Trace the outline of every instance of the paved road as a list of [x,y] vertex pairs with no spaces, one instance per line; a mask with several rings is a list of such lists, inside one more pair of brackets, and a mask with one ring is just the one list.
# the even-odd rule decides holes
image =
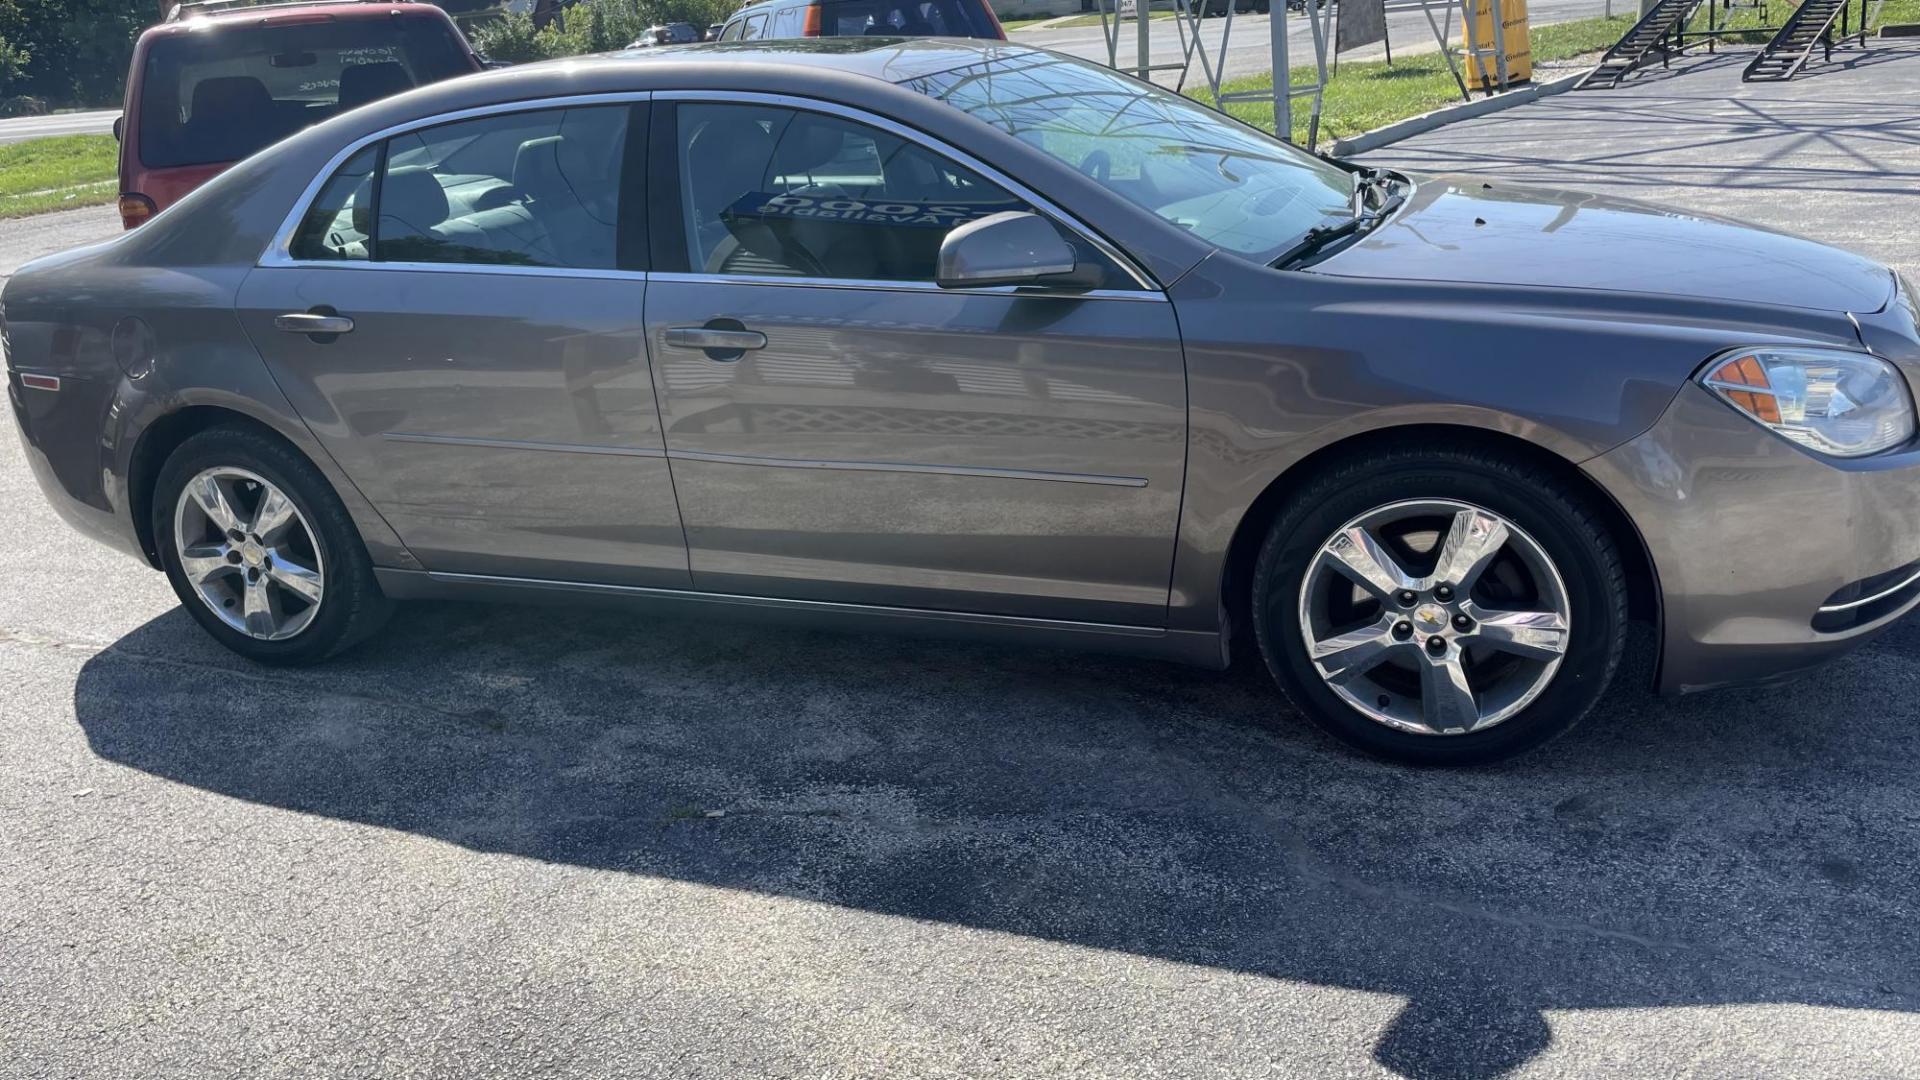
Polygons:
[[[268,673],[217,651],[181,613],[160,577],[75,537],[40,502],[11,433],[0,437],[0,819],[0,1077],[77,1076],[1228,1076],[1920,1076],[1920,621],[1912,620],[1819,676],[1780,687],[1654,702],[1627,683],[1578,731],[1522,763],[1476,772],[1413,771],[1358,760],[1311,733],[1249,668],[1225,675],[1069,654],[660,621],[609,613],[412,605],[373,646],[311,672]],[[1919,56],[1787,85],[1736,89],[1723,72],[1558,107],[1693,112],[1688,143],[1637,161],[1619,117],[1565,129],[1574,164],[1555,166],[1538,105],[1473,131],[1478,164],[1538,179],[1593,183],[1619,168],[1646,198],[1705,201],[1702,176],[1780,180],[1741,212],[1795,226],[1813,206],[1853,206],[1887,224],[1876,243],[1911,265],[1917,256],[1912,111],[1831,132],[1803,110],[1826,100],[1834,118],[1909,100]],[[1442,165],[1439,146],[1421,142],[1407,156]]]
[[14,143],[47,136],[111,132],[113,121],[121,114],[119,109],[55,114],[46,116],[0,119],[0,144]]
[[62,211],[22,218],[0,220],[0,286],[19,267],[37,258],[71,248],[110,238],[122,230],[116,207],[105,206]]
[[1920,281],[1920,237],[1911,224],[1920,213],[1920,67],[1920,45],[1889,40],[1869,51],[1841,50],[1833,66],[1762,91],[1739,83],[1739,70],[1753,55],[1750,50],[1689,58],[1667,71],[1647,70],[1618,90],[1566,92],[1512,111],[1435,130],[1366,155],[1367,161],[1410,169],[1480,171],[1521,182],[1559,185],[1664,202],[1698,211],[1765,222],[1867,254]]
[[[1268,17],[1250,13],[1234,15],[1229,35],[1223,17],[1202,20],[1201,43],[1216,66],[1223,34],[1227,37],[1226,78],[1262,74],[1272,69]],[[1106,63],[1108,53],[1101,26],[1058,29],[1032,27],[1012,32],[1012,40]],[[1396,56],[1436,51],[1433,32],[1422,12],[1401,10],[1388,16],[1389,35]],[[1535,0],[1528,6],[1533,26],[1599,16],[1608,10],[1607,0]],[[1150,58],[1155,65],[1181,62],[1184,46],[1173,20],[1151,21]],[[1296,13],[1288,22],[1289,55],[1296,66],[1313,63],[1311,32],[1304,18]],[[1136,23],[1129,22],[1121,26],[1118,61],[1123,68],[1137,63]],[[1385,53],[1379,45],[1343,53],[1342,60],[1380,59]],[[1193,87],[1206,84],[1197,60],[1187,84]],[[1629,10],[1629,0],[1614,0],[1610,9],[1619,14]],[[1456,10],[1451,25],[1450,42],[1459,39],[1459,18]],[[1171,84],[1173,73],[1155,74],[1156,81]],[[1444,13],[1436,11],[1433,18],[1445,28]]]

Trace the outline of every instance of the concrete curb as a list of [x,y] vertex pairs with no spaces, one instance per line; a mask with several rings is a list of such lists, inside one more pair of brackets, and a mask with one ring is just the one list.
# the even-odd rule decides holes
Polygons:
[[1009,33],[1015,33],[1052,28],[1066,22],[1084,17],[1088,12],[1080,12],[1055,17],[1042,21],[1030,23],[1017,28]]
[[1446,107],[1334,141],[1329,152],[1337,156],[1356,154],[1390,144],[1455,122],[1502,111],[1571,89],[1589,71],[1580,71],[1497,95]]

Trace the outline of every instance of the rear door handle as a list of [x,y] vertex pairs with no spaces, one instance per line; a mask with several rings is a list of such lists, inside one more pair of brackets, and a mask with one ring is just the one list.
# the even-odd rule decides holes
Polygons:
[[304,312],[283,314],[274,318],[275,329],[287,332],[314,335],[336,335],[350,332],[355,328],[352,318],[341,315]]
[[665,334],[665,342],[670,346],[714,352],[738,353],[742,351],[763,349],[768,344],[766,335],[754,330],[702,327],[670,327]]

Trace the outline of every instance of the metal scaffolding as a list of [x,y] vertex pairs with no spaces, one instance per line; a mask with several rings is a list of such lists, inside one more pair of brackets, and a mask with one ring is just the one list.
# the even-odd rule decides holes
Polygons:
[[[1268,31],[1273,83],[1270,89],[1223,93],[1227,52],[1232,41],[1237,0],[1226,2],[1224,17],[1217,21],[1217,45],[1211,49],[1202,12],[1209,0],[1174,0],[1170,21],[1179,41],[1177,58],[1156,64],[1153,59],[1153,32],[1148,0],[1095,0],[1110,66],[1145,80],[1161,82],[1183,92],[1195,73],[1195,66],[1217,108],[1240,102],[1272,103],[1276,133],[1291,141],[1296,100],[1311,99],[1306,145],[1317,143],[1339,7],[1338,0],[1305,0],[1300,11],[1291,11],[1284,0],[1272,3]],[[1489,95],[1509,89],[1510,76],[1502,0],[1385,0],[1385,14],[1421,11],[1464,100],[1477,88]],[[1313,47],[1312,79],[1294,86],[1290,47],[1291,22],[1304,18]],[[1134,42],[1133,63],[1122,63],[1121,48],[1130,23]],[[1491,34],[1486,33],[1474,15],[1481,2],[1490,7]],[[1470,86],[1462,60],[1478,60],[1479,86]],[[1451,43],[1454,13],[1463,19],[1461,48]]]
[[[1314,56],[1313,82],[1293,87],[1290,52],[1288,47],[1290,14],[1284,0],[1274,3],[1268,19],[1273,81],[1272,89],[1222,93],[1225,55],[1232,40],[1236,1],[1230,0],[1220,24],[1218,48],[1210,55],[1203,33],[1202,7],[1208,0],[1175,0],[1171,20],[1179,37],[1179,60],[1157,64],[1152,62],[1149,4],[1143,0],[1096,0],[1110,66],[1150,81],[1156,73],[1177,72],[1172,88],[1184,91],[1196,61],[1216,108],[1239,102],[1273,103],[1276,133],[1291,141],[1294,99],[1312,98],[1308,145],[1316,142],[1328,72],[1329,43],[1336,4],[1326,3],[1302,13],[1311,34]],[[1119,46],[1125,24],[1131,20],[1135,28],[1135,64],[1120,63]]]

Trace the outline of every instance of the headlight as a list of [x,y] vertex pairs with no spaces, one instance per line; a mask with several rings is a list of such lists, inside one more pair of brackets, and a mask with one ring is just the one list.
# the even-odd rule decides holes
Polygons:
[[1737,409],[1781,435],[1818,452],[1841,457],[1868,456],[1907,441],[1915,432],[1914,406],[1903,374],[1891,364],[1867,353],[1816,348],[1770,347],[1737,351],[1707,364],[1698,380]]

